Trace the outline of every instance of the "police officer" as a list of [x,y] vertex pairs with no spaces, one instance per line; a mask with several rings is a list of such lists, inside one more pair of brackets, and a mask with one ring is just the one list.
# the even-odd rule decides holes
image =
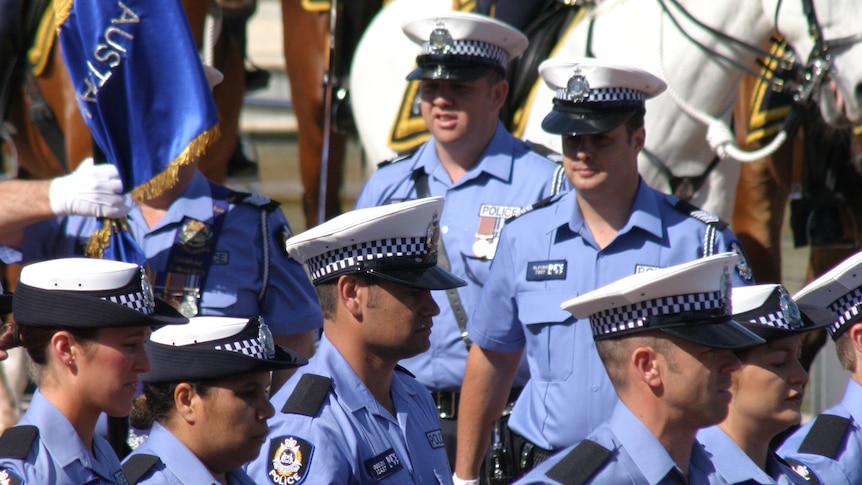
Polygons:
[[561,307],[579,318],[588,318],[598,352],[619,397],[608,421],[597,428],[581,442],[562,451],[538,466],[518,483],[612,484],[659,483],[725,484],[710,462],[709,455],[695,438],[698,428],[715,424],[726,417],[731,396],[731,373],[741,366],[733,351],[763,343],[762,339],[731,319],[730,305],[730,273],[737,258],[734,253],[723,253],[679,265],[631,276],[563,303]]
[[146,441],[122,463],[130,484],[215,484],[250,485],[254,483],[241,468],[244,463],[256,457],[265,440],[267,421],[274,413],[267,391],[270,384],[270,371],[295,368],[306,363],[306,359],[274,345],[268,326],[258,317],[247,319],[224,317],[193,317],[187,325],[164,327],[154,332],[145,346],[152,367],[142,378],[145,392],[135,400],[132,425],[142,429],[152,429]]
[[815,307],[798,306],[780,284],[768,284],[734,288],[732,294],[733,319],[764,339],[766,343],[736,352],[743,365],[733,373],[732,396],[727,417],[718,425],[699,430],[697,437],[709,454],[716,471],[730,484],[805,484],[810,483],[771,449],[770,444],[775,437],[790,427],[798,425],[802,417],[801,408],[808,376],[798,359],[804,333],[830,325],[835,317],[830,311]]
[[164,302],[154,298],[148,279],[142,268],[134,264],[114,261],[71,258],[36,263],[23,269],[12,300],[18,339],[30,356],[32,369],[38,387],[26,413],[17,426],[7,430],[0,439],[0,475],[7,483],[72,485],[89,484],[127,484],[117,456],[107,442],[95,433],[97,419],[102,412],[115,416],[125,416],[130,412],[139,376],[151,369],[143,346],[150,334],[150,326],[187,323],[187,319]]
[[[503,409],[506,391],[525,348],[531,376],[512,412],[508,425],[523,441],[515,448],[520,469],[528,469],[557,450],[576,443],[609,417],[617,398],[586,327],[556,305],[574,291],[578,295],[632,274],[669,266],[726,250],[742,252],[737,239],[721,220],[647,186],[638,173],[637,156],[645,143],[644,117],[646,100],[664,91],[665,82],[642,70],[583,58],[546,60],[540,67],[540,75],[556,95],[552,109],[543,122],[544,130],[562,135],[565,174],[575,190],[558,196],[509,222],[504,230],[477,307],[467,327],[473,343],[468,359],[459,411],[457,477],[468,480],[477,476],[491,421]],[[734,284],[746,284],[752,278],[745,258],[740,259],[734,274]]]
[[[561,173],[554,187],[554,176],[558,165],[530,150],[527,145],[507,132],[498,117],[509,90],[504,74],[507,63],[520,55],[527,46],[527,40],[520,32],[505,24],[481,15],[452,12],[441,16],[410,21],[402,26],[406,35],[423,47],[416,69],[407,76],[407,80],[419,80],[422,116],[432,137],[410,156],[380,168],[367,181],[356,202],[356,208],[387,204],[396,201],[432,196],[444,196],[447,202],[441,221],[442,234],[441,263],[444,255],[450,271],[467,281],[468,285],[457,290],[437,291],[432,293],[442,312],[435,318],[430,350],[402,362],[432,393],[437,403],[450,460],[454,461],[457,409],[469,344],[465,331],[467,317],[475,307],[495,253],[501,230],[508,218],[518,215],[526,207],[545,198],[565,183]],[[526,381],[528,374],[524,365],[515,383],[514,396]]]
[[857,253],[802,288],[794,297],[799,304],[810,304],[832,311],[836,316],[826,329],[834,341],[839,363],[852,374],[841,401],[799,429],[782,444],[778,451],[779,455],[796,465],[798,470],[823,484],[853,484],[862,483],[862,382],[862,253]]
[[436,265],[443,199],[435,197],[348,212],[287,241],[289,254],[308,265],[324,315],[324,333],[315,356],[274,395],[271,401],[279,412],[271,419],[268,441],[260,456],[246,467],[250,476],[260,484],[337,483],[422,484],[451,483],[451,474],[434,403],[426,389],[398,364],[400,360],[428,350],[433,317],[440,311],[429,290],[461,286],[465,282]]
[[[237,192],[207,180],[199,170],[196,160],[177,169],[177,183],[156,197],[136,203],[126,217],[130,233],[141,252],[156,295],[171,303],[185,315],[249,317],[260,315],[268,322],[277,343],[308,356],[312,354],[322,319],[311,284],[301,265],[289,258],[283,248],[284,241],[291,235],[291,229],[277,202],[261,195]],[[7,246],[4,261],[8,263],[33,261],[85,254],[88,243],[98,241],[94,235],[100,223],[95,217],[67,216],[30,224],[12,241],[1,239]],[[211,88],[224,77],[215,69],[205,65],[204,70]],[[291,371],[278,371],[273,377],[273,388],[280,387]],[[9,254],[9,249],[18,249],[18,254]]]

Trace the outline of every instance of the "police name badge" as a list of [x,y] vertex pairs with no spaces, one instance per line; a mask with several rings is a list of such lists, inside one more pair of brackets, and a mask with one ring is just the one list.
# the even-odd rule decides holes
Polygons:
[[472,249],[472,253],[476,258],[485,259],[493,259],[495,255],[499,239],[500,233],[508,218],[519,215],[522,209],[520,207],[486,204],[482,204],[479,210],[479,221]]
[[380,481],[384,478],[388,477],[403,469],[403,465],[394,450],[391,448],[382,453],[365,461],[364,463],[366,472],[376,481]]
[[269,460],[267,475],[271,483],[278,485],[297,485],[303,482],[307,477],[307,472],[311,461],[314,448],[312,444],[301,438],[293,436],[283,436],[270,440]]

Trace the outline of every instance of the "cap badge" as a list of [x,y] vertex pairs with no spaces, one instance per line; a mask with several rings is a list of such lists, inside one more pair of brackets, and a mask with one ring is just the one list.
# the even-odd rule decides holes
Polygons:
[[790,329],[795,329],[803,326],[803,324],[800,311],[797,305],[791,298],[783,287],[779,287],[779,302],[781,310]]
[[144,306],[148,314],[152,314],[155,310],[155,300],[153,290],[148,277],[146,273],[143,268],[140,269],[141,279],[141,290]]
[[259,321],[259,335],[258,337],[265,355],[267,359],[273,359],[275,356],[275,351],[274,340],[270,330],[264,322],[262,317],[258,317]]
[[435,212],[431,222],[428,227],[426,233],[426,244],[428,248],[428,255],[425,257],[426,261],[430,259],[431,260],[436,261],[438,248],[438,244],[440,237],[439,218],[439,214]]
[[574,74],[569,80],[566,87],[566,94],[570,101],[578,102],[582,102],[587,99],[590,93],[590,87],[585,75],[584,77],[579,68],[576,68]]
[[436,26],[429,38],[429,46],[434,54],[446,54],[453,49],[454,43],[452,36],[446,28],[444,23],[439,19]]

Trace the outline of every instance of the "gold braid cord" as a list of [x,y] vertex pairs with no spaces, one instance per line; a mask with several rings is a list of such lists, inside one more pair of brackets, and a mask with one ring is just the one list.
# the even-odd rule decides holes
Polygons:
[[73,0],[54,0],[53,3],[55,19],[57,29],[59,29],[67,19],[70,13],[71,7],[72,9]]
[[143,201],[155,198],[175,185],[177,181],[177,174],[180,167],[187,165],[195,160],[205,153],[207,148],[217,141],[221,134],[217,124],[194,138],[179,156],[174,159],[164,170],[132,190],[131,195],[134,201],[139,204]]
[[94,232],[90,237],[85,248],[85,256],[101,259],[103,258],[104,251],[110,244],[111,235],[116,232],[123,230],[128,231],[130,229],[124,216],[122,219],[103,219],[103,226]]

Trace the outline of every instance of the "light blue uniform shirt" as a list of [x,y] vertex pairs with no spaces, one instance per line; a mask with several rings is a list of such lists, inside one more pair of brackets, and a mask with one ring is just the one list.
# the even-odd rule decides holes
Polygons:
[[[395,417],[379,404],[338,351],[324,335],[316,353],[270,400],[278,413],[269,420],[268,444],[264,444],[260,457],[246,465],[246,471],[258,484],[298,485],[302,483],[317,484],[451,484],[451,472],[443,443],[437,411],[426,389],[406,373],[399,371],[393,373],[390,392],[396,411]],[[315,416],[280,412],[296,387],[301,375],[314,374],[332,378],[330,390]]]
[[[355,204],[355,208],[371,207],[418,198],[412,173],[421,168],[427,173],[430,196],[445,196],[446,203],[440,220],[442,240],[447,252],[451,272],[468,282],[467,286],[456,289],[468,317],[475,308],[493,257],[492,250],[479,258],[474,248],[480,234],[489,238],[490,249],[495,245],[506,218],[516,215],[524,208],[551,195],[554,172],[559,165],[530,150],[524,142],[513,137],[499,122],[495,134],[475,165],[454,184],[438,158],[433,138],[424,144],[409,158],[380,168],[367,181]],[[433,391],[459,391],[464,377],[467,349],[445,291],[432,291],[433,296],[442,311],[434,319],[430,350],[400,362],[415,375],[417,380]],[[515,383],[516,387],[522,387],[529,375],[524,364]],[[563,176],[563,187],[567,190],[571,187]]]
[[766,485],[775,484],[788,485],[804,485],[809,483],[793,471],[790,466],[771,450],[767,457],[766,470],[761,469],[748,456],[718,425],[699,430],[697,438],[709,455],[712,462],[718,473],[729,485],[753,485],[757,484]]
[[798,450],[817,418],[809,422],[784,441],[777,453],[784,458],[796,460],[804,464],[819,477],[820,482],[827,485],[855,485],[862,484],[862,419],[862,385],[851,379],[840,403],[822,413],[851,419],[849,428],[837,452],[837,456],[833,458],[811,453],[799,453]]
[[[136,483],[150,485],[218,485],[219,483],[201,461],[182,443],[169,431],[158,423],[154,423],[146,441],[127,457],[124,463],[137,454],[157,455],[161,459]],[[227,472],[228,484],[233,485],[255,485],[255,483],[241,468]]]
[[1,481],[15,476],[25,485],[124,485],[128,483],[115,453],[109,444],[102,437],[95,435],[93,441],[94,456],[81,440],[77,432],[65,416],[37,390],[34,394],[30,406],[18,425],[33,425],[39,429],[39,437],[33,441],[29,454],[23,460],[8,458],[0,458],[0,483],[14,483]]
[[[267,213],[268,233],[265,238],[269,257],[268,282],[261,302],[259,296],[263,283],[264,241],[260,209],[246,204],[230,204],[214,249],[214,260],[210,267],[201,298],[200,315],[242,317],[262,315],[274,336],[293,335],[320,328],[322,324],[322,317],[314,290],[302,266],[287,256],[284,246],[283,232],[291,230],[282,212],[278,209]],[[134,208],[127,217],[134,238],[146,256],[149,269],[160,272],[167,268],[169,252],[186,216],[210,224],[213,219],[213,202],[209,183],[199,171],[189,186],[156,225],[148,227],[138,207]],[[83,247],[96,228],[97,219],[90,217],[70,216],[46,221],[29,226],[26,231],[22,251],[23,261],[28,262],[83,254]]]
[[[517,401],[509,422],[511,429],[536,445],[548,449],[560,449],[576,443],[608,418],[618,398],[597,354],[589,321],[579,322],[560,308],[562,302],[641,271],[681,264],[704,256],[706,224],[674,208],[677,198],[653,190],[641,181],[629,220],[605,249],[599,250],[577,207],[574,191],[568,192],[551,204],[528,213],[506,225],[476,311],[468,323],[468,334],[475,344],[492,351],[514,352],[525,348],[531,377]],[[718,253],[740,246],[734,235],[726,229],[716,233],[713,252]],[[734,285],[747,284],[734,270]]]
[[[611,451],[611,455],[602,466],[586,483],[595,484],[620,485],[624,484],[677,485],[687,484],[698,485],[721,484],[725,483],[716,472],[701,444],[695,440],[693,445],[689,465],[688,481],[661,443],[625,405],[620,402],[614,408],[609,420],[591,433],[587,438]],[[547,484],[556,482],[547,477],[546,473],[555,465],[565,459],[575,445],[561,451],[538,466],[516,483],[520,484]]]

